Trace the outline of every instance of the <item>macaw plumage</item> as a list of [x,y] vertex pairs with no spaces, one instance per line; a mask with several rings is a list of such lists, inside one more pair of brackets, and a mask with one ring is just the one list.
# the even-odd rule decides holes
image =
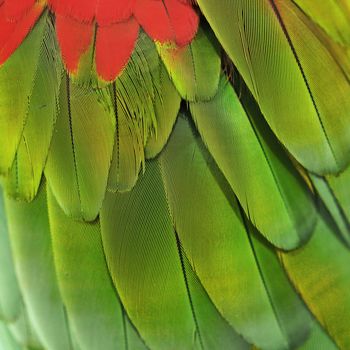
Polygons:
[[315,350],[350,349],[350,0],[222,0],[0,0],[0,349],[62,350],[169,349],[288,349]]

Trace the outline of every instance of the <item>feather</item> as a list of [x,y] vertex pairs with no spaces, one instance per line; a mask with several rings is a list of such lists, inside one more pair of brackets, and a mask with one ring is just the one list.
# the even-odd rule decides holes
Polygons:
[[20,21],[22,17],[26,15],[32,8],[35,5],[36,1],[34,0],[22,0],[20,1],[6,0],[3,5],[4,9],[4,13],[6,17],[9,21],[14,22]]
[[[342,192],[335,192],[331,185],[332,181],[327,181],[327,179],[310,174],[310,178],[326,208],[331,215],[336,224],[340,234],[345,244],[347,244],[350,248],[350,225],[349,218],[346,214],[346,207],[343,206],[344,202],[339,200],[337,196],[339,194],[341,198],[347,200],[347,195],[342,196]],[[341,186],[341,191],[347,189],[347,186]],[[339,184],[339,181],[333,181]]]
[[117,123],[116,140],[115,140],[111,166],[110,169],[108,181],[108,189],[113,192],[130,190],[136,183],[144,159],[143,148],[143,141],[138,129],[135,126],[132,120],[125,109],[126,108],[115,95],[116,106],[115,112],[117,119]]
[[[204,287],[222,315],[247,341],[265,349],[282,349],[293,348],[304,341],[308,334],[309,320],[303,306],[295,294],[282,270],[274,253],[266,247],[265,243],[261,242],[251,224],[242,216],[235,197],[200,140],[194,136],[188,122],[180,116],[167,146],[159,158],[167,197],[172,217],[184,250]],[[254,318],[254,328],[250,322]],[[206,208],[211,207],[210,215]]]
[[120,1],[108,0],[99,0],[97,2],[96,13],[95,17],[97,22],[100,26],[106,26],[110,25],[114,23],[125,21],[131,17],[133,12],[136,0],[124,0]]
[[222,77],[218,94],[209,102],[194,103],[190,105],[192,115],[202,139],[237,196],[247,216],[258,229],[272,244],[284,249],[292,249],[304,242],[311,235],[315,222],[315,211],[310,193],[300,177],[295,170],[267,127],[261,121],[261,114],[250,100],[244,101],[242,105],[230,84]]
[[144,149],[148,139],[152,135],[157,134],[157,129],[156,108],[160,108],[158,99],[162,99],[163,91],[160,85],[160,64],[157,52],[153,43],[146,35],[142,33],[139,38],[133,54],[123,73],[112,86],[110,94],[117,123],[117,130],[112,163],[109,178],[108,189],[112,191],[121,191],[130,190],[136,182],[145,158]]
[[336,236],[337,231],[332,220],[326,212],[321,207],[318,224],[312,237],[306,245],[292,252],[284,253],[280,252],[280,258],[289,276],[295,287],[301,295],[308,307],[323,327],[330,335],[341,349],[345,349],[349,347],[350,339],[348,328],[350,312],[350,297],[349,293],[350,273],[349,267],[350,257],[350,251],[340,242]]
[[[198,17],[192,7],[177,0],[166,0],[162,1],[158,0],[153,1],[145,0],[137,0],[135,4],[134,15],[136,19],[148,35],[156,41],[163,43],[168,42],[174,42],[180,46],[184,46],[191,42],[196,33],[198,26]],[[158,18],[155,22],[154,18]]]
[[51,10],[57,14],[65,17],[69,17],[73,19],[82,23],[89,23],[91,24],[94,18],[95,14],[97,0],[74,0],[76,1],[68,0],[48,0],[47,3]]
[[350,46],[350,6],[348,0],[325,0],[317,4],[311,0],[293,0],[308,16],[324,29],[326,33],[332,37],[336,41],[346,46]]
[[116,78],[122,71],[126,65],[133,51],[139,32],[139,24],[132,18],[127,21],[113,24],[109,26],[97,28],[96,41],[96,68],[99,75],[104,81],[114,81]]
[[299,162],[309,170],[319,174],[336,173],[345,168],[349,161],[350,147],[348,141],[350,133],[350,121],[346,116],[350,113],[350,87],[348,78],[334,55],[329,49],[327,42],[322,33],[290,0],[254,0],[226,1],[220,6],[209,0],[199,0],[198,4],[207,18],[219,40],[235,64],[253,94],[270,126],[279,139]]
[[78,344],[81,349],[115,349],[116,344],[121,348],[127,348],[127,334],[132,327],[119,300],[118,296],[111,282],[103,251],[100,230],[98,222],[91,223],[79,222],[66,216],[49,190],[48,195],[48,203],[52,241],[55,258],[58,281],[69,319],[72,325],[72,330],[76,336]]
[[[4,63],[15,51],[20,45],[34,26],[41,14],[43,10],[43,5],[37,4],[30,8],[28,12],[21,18],[17,20],[9,19],[7,16],[8,0],[6,3],[2,4],[0,2],[0,29],[1,27],[0,36],[0,65]],[[11,1],[9,2],[17,3],[17,1]],[[35,44],[30,44],[34,46],[35,48]]]
[[221,63],[218,51],[217,43],[211,32],[208,30],[199,29],[196,38],[188,45],[180,48],[173,45],[165,44],[158,44],[157,47],[160,55],[168,71],[170,76],[181,96],[185,99],[191,101],[195,101],[208,100],[214,97],[217,92],[220,78]]
[[28,310],[26,308],[22,300],[20,304],[21,312],[18,318],[13,322],[7,324],[9,330],[16,342],[20,345],[22,349],[25,348],[43,350],[43,346],[39,340],[38,337],[33,328],[33,325],[29,318]]
[[341,173],[336,176],[329,176],[326,178],[330,188],[333,193],[335,198],[341,207],[347,221],[350,221],[350,200],[349,195],[350,173],[350,166],[345,171]]
[[317,321],[314,321],[313,324],[312,328],[312,332],[310,336],[306,342],[300,347],[297,349],[302,350],[337,350],[338,348],[329,336],[322,328]]
[[191,0],[0,0],[0,296],[0,346],[37,350],[192,349],[298,349],[305,350],[350,348],[349,251],[350,204],[348,192],[350,153],[350,90],[349,0],[325,0],[319,3],[306,0]]
[[158,90],[155,94],[154,110],[157,121],[156,122],[157,127],[155,132],[149,136],[145,149],[145,154],[146,158],[154,158],[160,153],[166,144],[174,126],[180,107],[181,98],[175,87],[171,81],[167,72],[163,64],[160,62],[159,79],[159,85]]
[[2,349],[11,350],[21,350],[21,348],[19,344],[16,341],[5,324],[1,321],[0,322],[0,346]]
[[[31,98],[32,90],[38,67],[40,53],[43,49],[43,39],[46,22],[45,14],[37,24],[17,51],[1,66],[0,71],[0,138],[2,141],[2,150],[0,153],[0,173],[4,175],[8,173],[12,165],[19,142],[20,142],[27,115],[28,106],[28,102]],[[22,64],[25,60],[26,64]]]
[[29,204],[15,201],[8,198],[4,199],[8,218],[9,237],[10,235],[15,268],[24,301],[27,308],[34,328],[40,340],[46,348],[54,350],[69,349],[70,345],[68,325],[66,321],[64,306],[62,302],[58,288],[51,242],[49,223],[46,206],[46,195],[44,190],[41,190],[35,200]]
[[61,54],[66,68],[71,74],[75,74],[78,68],[80,59],[83,54],[87,51],[92,42],[93,36],[93,27],[90,25],[85,23],[81,23],[71,18],[60,15],[56,15],[56,19],[55,26],[57,35],[57,39],[61,50]]
[[66,214],[72,217],[93,221],[97,217],[105,194],[114,141],[115,123],[113,112],[110,108],[109,96],[106,90],[86,90],[69,81],[68,76],[63,76],[59,100],[60,110],[57,120],[45,170],[45,175],[52,190],[60,205]]
[[[107,193],[100,217],[101,223],[102,239],[107,261],[114,284],[119,293],[122,302],[131,320],[139,331],[147,346],[156,349],[173,349],[201,348],[209,341],[213,334],[222,334],[221,344],[226,345],[222,348],[235,348],[235,344],[242,348],[242,341],[233,333],[227,330],[227,325],[212,305],[201,287],[192,285],[191,270],[187,271],[185,259],[182,255],[180,246],[170,218],[158,164],[154,160],[147,163],[145,172],[132,191],[123,193]],[[197,301],[202,299],[200,307],[196,308]],[[218,345],[214,343],[214,349]]]
[[30,100],[28,102],[27,117],[15,159],[5,182],[6,191],[10,196],[24,200],[31,201],[35,196],[38,190],[52,137],[54,125],[57,114],[57,109],[59,86],[61,79],[62,68],[61,63],[58,59],[57,50],[53,36],[53,26],[48,22],[44,37],[44,46],[41,51]]
[[13,323],[19,316],[21,312],[21,308],[22,298],[15,272],[8,231],[7,219],[4,205],[2,189],[0,192],[0,319],[7,323]]

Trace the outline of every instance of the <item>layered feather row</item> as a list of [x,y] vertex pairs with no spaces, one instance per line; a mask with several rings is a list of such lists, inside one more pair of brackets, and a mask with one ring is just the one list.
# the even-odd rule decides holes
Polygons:
[[[333,349],[350,347],[349,245],[350,241],[349,169],[350,153],[348,23],[340,20],[341,33],[307,0],[259,0],[225,1],[197,0],[204,17],[193,41],[196,25],[184,42],[177,40],[179,34],[164,38],[183,46],[165,43],[151,32],[159,25],[150,17],[151,29],[140,20],[146,34],[141,31],[130,59],[121,73],[102,74],[97,61],[98,29],[138,20],[132,0],[119,9],[105,0],[102,13],[93,0],[77,7],[68,1],[49,4],[56,15],[55,22],[46,10],[40,17],[41,3],[25,2],[19,16],[14,14],[20,29],[13,42],[0,35],[1,54],[14,52],[0,68],[0,168],[5,193],[1,202],[0,267],[0,339],[15,348],[16,342],[29,347],[48,349],[250,349],[253,345],[262,349]],[[59,32],[60,18],[82,41],[77,45],[70,43],[64,48]],[[346,0],[340,0],[338,9],[325,0],[323,10],[340,19],[350,17]],[[197,18],[187,1],[155,1],[138,1],[145,6],[178,6]],[[69,69],[65,55],[73,55],[78,65],[74,74]],[[107,46],[120,37],[109,32]],[[89,30],[95,32],[96,40],[91,42]],[[117,15],[124,16],[122,22],[114,21]],[[86,36],[78,27],[88,28]],[[13,52],[26,34],[24,42]]]

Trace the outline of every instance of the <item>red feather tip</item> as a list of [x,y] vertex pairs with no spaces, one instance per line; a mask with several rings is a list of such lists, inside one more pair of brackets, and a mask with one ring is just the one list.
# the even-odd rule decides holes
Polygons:
[[4,9],[5,15],[9,20],[13,21],[17,21],[28,12],[32,8],[36,1],[37,0],[6,0],[4,3]]
[[0,5],[0,64],[2,64],[9,58],[22,42],[28,34],[33,27],[40,16],[43,10],[42,6],[38,4],[34,4],[31,8],[27,9],[28,1],[26,1],[26,6],[20,7],[13,13],[19,14],[21,12],[22,16],[16,20],[8,18],[7,13],[8,8],[6,6],[7,0]]
[[61,50],[61,54],[67,69],[69,72],[74,73],[78,68],[78,66],[81,55],[85,53],[88,49],[92,41],[93,35],[93,29],[92,25],[79,22],[71,18],[60,15],[56,15],[56,32],[58,40]]
[[[95,57],[97,71],[101,78],[108,81],[113,80],[119,75],[132,53],[138,34],[140,25],[153,40],[161,42],[174,42],[179,46],[183,46],[191,42],[197,31],[199,18],[192,6],[193,0],[47,0],[47,4],[56,17],[56,31],[63,59],[68,70],[73,73],[77,70],[81,56],[88,49],[92,42],[94,28],[97,24]],[[34,0],[0,0],[0,63],[5,61],[20,44],[33,26],[44,8]]]

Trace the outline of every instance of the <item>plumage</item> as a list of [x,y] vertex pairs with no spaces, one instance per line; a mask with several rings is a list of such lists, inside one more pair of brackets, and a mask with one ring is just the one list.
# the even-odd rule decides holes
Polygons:
[[[38,195],[29,205],[10,199],[6,200],[6,209],[8,216],[8,226],[17,277],[33,328],[40,339],[42,343],[43,347],[53,349],[65,349],[69,348],[69,331],[65,313],[65,307],[62,302],[58,288],[55,272],[54,259],[51,244],[49,224],[47,212],[45,213],[46,202],[45,193],[42,190]],[[28,235],[28,232],[33,232],[36,236]]]
[[0,0],[0,349],[33,350],[259,349],[344,350],[350,348],[350,277],[349,273],[350,251],[350,122],[350,9],[349,0],[223,0]]
[[[250,100],[240,102],[232,87],[226,80],[222,77],[218,92],[214,98],[208,102],[192,103],[190,108],[194,121],[203,140],[231,187],[235,192],[245,212],[256,227],[271,243],[282,249],[291,249],[298,246],[310,236],[315,223],[315,217],[314,206],[309,192],[305,185],[278,144],[269,136],[270,130],[260,121],[262,117],[259,111],[252,105]],[[266,198],[270,198],[270,202],[266,202]]]
[[[28,37],[24,44],[12,55],[10,60],[6,61],[1,67],[0,74],[1,83],[0,98],[0,109],[1,113],[0,120],[0,137],[3,143],[3,150],[0,154],[0,174],[6,174],[10,169],[13,161],[15,157],[16,151],[21,138],[27,115],[27,110],[29,106],[34,82],[39,63],[40,53],[43,49],[43,37],[46,24],[46,20],[44,16],[35,27]],[[22,65],[24,59],[26,64]]]
[[[198,2],[218,38],[238,69],[258,103],[271,128],[296,159],[310,171],[321,174],[336,173],[344,169],[349,162],[349,144],[347,140],[349,136],[348,107],[349,84],[348,77],[343,71],[329,47],[323,33],[290,0],[258,0],[226,1],[220,6],[209,0],[199,0]],[[338,84],[328,85],[332,78]],[[320,157],[313,157],[314,152],[318,153]],[[326,92],[332,86],[332,91]],[[229,16],[234,16],[230,21]],[[318,74],[321,70],[324,74]],[[293,127],[294,133],[290,132]]]
[[58,109],[57,105],[62,71],[62,65],[55,55],[57,47],[53,41],[52,33],[53,29],[51,25],[47,24],[45,31],[37,69],[35,75],[28,107],[26,119],[20,142],[17,148],[17,152],[10,171],[5,182],[6,190],[13,197],[19,198],[23,200],[30,201],[34,198],[38,190],[45,165],[57,116]]
[[[95,26],[97,32],[96,39],[96,59],[97,71],[102,80],[113,81],[121,73],[132,53],[140,25],[152,39],[161,43],[172,42],[181,47],[191,42],[197,30],[198,24],[198,16],[189,4],[176,0],[126,0],[114,2],[107,0],[90,0],[86,1],[60,0],[49,0],[47,6],[55,13],[57,21],[57,35],[65,65],[69,72],[74,73],[78,66],[81,57],[88,48]],[[0,37],[0,63],[4,62],[22,42],[44,9],[43,3],[30,0],[26,0],[17,6],[8,4],[13,0],[4,0],[4,4],[0,4],[0,23],[2,30]],[[154,16],[159,18],[154,22]]]
[[[14,19],[13,20],[12,15],[18,13],[17,11],[22,12],[24,8],[13,8],[14,13],[12,14],[10,9],[10,13],[8,13],[6,3],[0,3],[0,23],[1,27],[0,40],[0,64],[4,63],[14,52],[22,42],[23,40],[34,26],[40,15],[43,9],[40,4],[33,4],[24,14],[24,15]],[[26,10],[28,5],[26,4]]]
[[[92,221],[96,218],[101,207],[107,185],[108,173],[112,156],[115,127],[115,122],[112,111],[98,100],[106,95],[107,91],[86,90],[70,82],[69,78],[65,73],[62,78],[59,100],[60,109],[46,164],[45,174],[53,192],[57,197],[58,201],[63,207],[66,214],[73,217]],[[58,171],[61,167],[65,168],[64,172]]]
[[[189,45],[182,48],[165,44],[158,44],[158,51],[163,62],[174,84],[179,92],[181,97],[189,101],[200,101],[212,99],[217,94],[220,76],[220,63],[221,65],[220,55],[212,34],[208,29],[206,30],[199,29],[195,39]],[[206,74],[206,79],[202,80],[200,77]]]

